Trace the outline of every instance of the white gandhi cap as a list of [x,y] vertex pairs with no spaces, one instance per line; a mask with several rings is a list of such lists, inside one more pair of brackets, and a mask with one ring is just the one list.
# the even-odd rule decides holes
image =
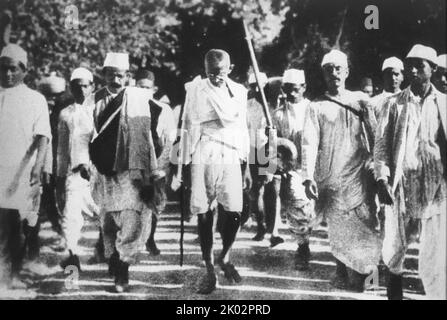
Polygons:
[[85,79],[91,82],[93,82],[93,76],[91,72],[88,69],[81,67],[74,69],[73,71],[70,78],[70,81],[72,81],[76,79]]
[[402,61],[396,57],[391,57],[386,59],[385,59],[382,66],[382,71],[386,70],[388,68],[397,69],[402,71],[403,69],[404,71],[404,66]]
[[120,70],[129,70],[129,57],[128,53],[124,53],[108,52],[106,56],[103,67],[112,67],[116,68]]
[[329,63],[346,67],[348,67],[348,62],[347,55],[339,50],[333,49],[323,57],[321,65],[322,66]]
[[447,69],[447,54],[442,54],[437,57],[437,65],[442,68]]
[[[265,85],[268,81],[267,75],[265,73],[261,72],[260,74],[259,72],[259,80],[262,86],[266,86]],[[251,84],[255,84],[256,82],[256,78],[254,73],[250,73],[248,80],[248,83]]]
[[27,55],[26,51],[19,46],[15,44],[7,44],[2,50],[0,57],[7,57],[15,60],[20,62],[21,63],[26,67],[27,67]]
[[406,58],[418,58],[427,60],[435,64],[437,64],[437,55],[436,50],[430,47],[419,44],[415,44],[411,49]]
[[282,83],[302,84],[306,83],[305,82],[305,75],[303,70],[295,69],[287,69],[289,70],[285,70],[285,71],[282,78]]

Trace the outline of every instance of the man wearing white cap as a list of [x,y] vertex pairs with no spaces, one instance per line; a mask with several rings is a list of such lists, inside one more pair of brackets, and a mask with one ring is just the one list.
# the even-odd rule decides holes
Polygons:
[[41,178],[48,144],[51,134],[47,103],[43,95],[27,87],[23,82],[26,73],[27,63],[27,54],[23,49],[14,44],[10,44],[3,48],[0,58],[0,199],[0,291],[7,287],[21,287],[25,285],[17,279],[21,268],[22,250],[22,235],[21,220],[26,219],[31,227],[36,224],[39,207]]
[[372,98],[369,103],[372,108],[373,112],[373,128],[377,127],[377,120],[379,116],[384,103],[387,98],[401,91],[400,87],[403,81],[403,74],[404,66],[402,61],[396,57],[391,57],[384,60],[382,67],[383,91],[377,95]]
[[[374,151],[376,178],[378,182],[378,194],[380,202],[388,206],[385,212],[385,236],[383,246],[383,260],[389,269],[388,286],[388,298],[393,299],[402,299],[402,276],[405,253],[409,243],[418,239],[420,230],[419,274],[422,280],[427,296],[433,299],[446,299],[446,159],[447,151],[446,134],[447,114],[446,96],[438,91],[430,81],[436,66],[437,58],[436,51],[432,48],[417,44],[412,47],[405,60],[405,72],[410,84],[406,89],[388,99],[383,108],[376,134],[376,145]],[[422,221],[422,231],[419,226]]]
[[281,99],[278,107],[273,114],[273,122],[277,130],[278,137],[283,137],[292,141],[297,148],[298,153],[297,168],[301,168],[301,138],[304,122],[304,117],[307,107],[310,102],[308,99],[303,96],[306,89],[305,75],[303,70],[293,69],[289,69],[284,72],[282,80],[282,90],[285,96]]
[[147,209],[151,194],[150,186],[157,175],[157,162],[153,138],[156,134],[155,128],[152,127],[149,103],[151,96],[149,90],[132,87],[124,87],[128,77],[129,63],[128,53],[116,53],[112,52],[107,54],[103,69],[106,86],[91,96],[85,104],[94,104],[94,125],[97,133],[90,144],[90,156],[92,161],[99,173],[96,187],[101,214],[101,222],[104,240],[105,257],[109,259],[109,273],[115,277],[115,288],[118,293],[127,290],[129,279],[129,265],[136,262],[139,247],[141,244],[143,227],[150,221]]
[[46,215],[48,219],[51,223],[54,230],[60,235],[62,234],[61,219],[62,212],[60,212],[57,203],[57,186],[55,180],[55,176],[57,157],[56,158],[57,141],[58,137],[57,130],[58,123],[61,110],[67,106],[67,101],[65,101],[64,96],[66,89],[66,82],[64,78],[57,76],[56,72],[52,71],[49,76],[41,79],[38,85],[38,89],[45,97],[47,101],[50,117],[50,124],[52,136],[46,157],[46,162],[44,170],[45,174],[44,179],[42,199],[41,214]]
[[447,94],[447,54],[442,54],[444,55],[439,55],[437,59],[437,69],[435,74],[432,80],[438,90],[445,94]]
[[379,235],[376,231],[375,211],[376,211],[373,194],[370,190],[368,164],[371,157],[368,137],[371,136],[362,120],[362,109],[363,101],[369,98],[362,92],[353,92],[345,89],[345,81],[349,74],[347,55],[340,51],[334,49],[325,55],[321,64],[327,88],[326,92],[310,104],[307,109],[303,133],[303,160],[304,182],[308,199],[316,199],[315,210],[317,215],[327,218],[331,251],[337,261],[337,269],[333,285],[347,287],[355,291],[363,291],[365,277],[380,264],[381,243]]
[[[301,158],[302,134],[306,109],[310,101],[303,96],[306,89],[305,75],[303,70],[295,69],[289,69],[284,72],[282,79],[282,89],[284,96],[280,101],[279,105],[273,114],[272,119],[278,136],[289,140],[294,143],[297,150],[297,157],[294,170],[301,170]],[[282,238],[278,236],[278,226],[280,219],[281,202],[280,197],[281,175],[274,175],[272,187],[275,189],[271,191],[266,186],[266,191],[276,196],[268,203],[278,203],[274,206],[275,216],[273,222],[272,238],[271,239],[272,246],[276,243],[284,242]],[[298,237],[298,248],[295,259],[295,264],[298,269],[307,269],[310,256],[308,237],[305,235]],[[299,232],[293,232],[295,235]]]
[[63,235],[69,255],[61,264],[62,269],[73,264],[80,272],[79,250],[78,245],[81,235],[81,230],[84,222],[82,214],[83,212],[92,216],[99,213],[98,209],[91,196],[89,180],[90,180],[90,170],[89,143],[94,133],[93,118],[93,109],[91,105],[83,105],[85,99],[92,93],[93,75],[89,70],[81,67],[73,70],[70,80],[70,88],[75,102],[64,109],[60,112],[58,127],[57,162],[56,175],[58,180],[63,181],[65,185],[64,192],[65,203],[63,207],[62,227]]

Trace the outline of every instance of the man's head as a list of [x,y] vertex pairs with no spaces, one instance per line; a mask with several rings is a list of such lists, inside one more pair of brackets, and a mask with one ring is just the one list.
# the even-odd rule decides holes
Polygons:
[[337,91],[340,89],[344,89],[346,80],[349,74],[348,62],[346,54],[338,50],[332,50],[324,56],[321,64],[325,81],[329,91]]
[[103,67],[104,77],[106,85],[112,92],[116,93],[120,91],[126,84],[128,80],[129,76],[128,72],[129,68],[129,57],[127,53],[108,52]]
[[89,96],[92,92],[93,88],[93,77],[92,73],[88,70],[84,68],[80,67],[80,68],[75,69],[72,73],[70,80],[70,88],[74,98],[76,102],[81,104],[84,102],[85,98]]
[[140,69],[136,74],[135,78],[137,87],[144,88],[150,90],[152,93],[152,95],[156,93],[157,92],[157,88],[155,85],[155,78],[154,73],[148,70]]
[[44,78],[40,81],[38,86],[40,91],[45,97],[47,101],[50,110],[53,110],[59,97],[63,95],[66,89],[66,82],[64,78],[57,76],[56,72],[52,71],[49,76]]
[[420,85],[429,83],[431,78],[433,74],[436,70],[436,64],[437,56],[436,51],[432,48],[418,44],[415,44],[408,54],[405,60],[404,66],[405,70],[405,74],[407,78],[412,85]]
[[400,90],[400,87],[403,81],[403,74],[404,66],[402,61],[396,57],[391,57],[384,60],[382,67],[382,74],[384,90],[387,92],[391,92],[394,93]]
[[226,51],[218,49],[211,49],[206,53],[204,61],[206,74],[211,83],[215,86],[220,87],[225,84],[226,81],[233,68],[233,65],[231,65],[230,56]]
[[0,85],[5,88],[11,88],[16,86],[22,83],[24,78],[26,74],[27,62],[27,54],[22,48],[17,45],[13,44],[9,44],[4,47],[0,55]]
[[[250,73],[248,80],[248,83],[251,91],[256,92],[260,91],[259,90],[257,83],[256,78],[254,73]],[[264,89],[268,82],[268,79],[266,74],[262,72],[260,72],[259,75],[259,80],[262,87]]]
[[437,57],[437,70],[433,79],[435,84],[440,91],[446,94],[447,94],[447,54],[444,54]]
[[365,77],[361,79],[360,84],[360,90],[365,93],[370,97],[372,97],[374,92],[373,84],[372,79],[368,77]]
[[304,93],[306,89],[305,75],[303,70],[293,69],[289,69],[284,72],[282,80],[282,90],[286,96],[286,100],[291,103],[296,103],[300,102],[303,98]]

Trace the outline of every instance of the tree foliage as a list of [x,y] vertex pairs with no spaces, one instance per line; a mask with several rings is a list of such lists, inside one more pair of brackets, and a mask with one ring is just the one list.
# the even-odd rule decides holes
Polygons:
[[[384,58],[393,55],[403,58],[413,44],[420,43],[431,45],[441,53],[445,51],[445,0],[209,0],[38,0],[1,0],[0,9],[9,9],[12,13],[11,42],[17,42],[28,51],[31,68],[28,81],[32,82],[52,70],[57,70],[63,76],[68,77],[72,69],[81,65],[99,71],[107,51],[113,50],[129,52],[133,69],[142,67],[152,69],[156,75],[159,87],[164,88],[173,102],[178,104],[183,98],[183,83],[203,72],[203,55],[211,48],[221,48],[229,51],[235,65],[232,77],[240,81],[245,81],[250,63],[241,21],[243,17],[249,26],[261,70],[267,72],[269,76],[281,75],[286,67],[304,67],[308,81],[308,93],[312,98],[324,89],[319,64],[324,53],[336,46],[349,54],[351,65],[350,86],[354,88],[359,78],[366,75],[378,80],[380,76],[380,67]],[[379,7],[379,30],[366,30],[364,24],[366,16],[364,8],[371,4]],[[67,7],[75,5],[79,15],[79,28],[67,28]]]

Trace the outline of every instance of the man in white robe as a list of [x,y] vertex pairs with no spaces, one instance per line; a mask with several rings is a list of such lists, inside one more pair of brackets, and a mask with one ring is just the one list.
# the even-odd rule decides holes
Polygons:
[[27,87],[23,82],[27,66],[27,54],[23,49],[13,43],[2,49],[0,60],[0,185],[0,290],[5,287],[24,287],[18,278],[22,260],[22,235],[21,221],[26,219],[30,226],[36,225],[41,191],[41,176],[43,169],[46,152],[51,135],[47,102],[41,94]]
[[75,102],[62,110],[59,115],[56,173],[58,179],[63,179],[65,184],[64,193],[64,200],[62,223],[62,229],[68,256],[60,265],[63,269],[72,264],[81,270],[79,257],[80,251],[78,244],[81,237],[81,232],[84,222],[83,213],[93,216],[99,213],[99,209],[92,199],[89,180],[91,168],[89,153],[89,144],[94,134],[93,115],[93,106],[83,104],[86,98],[92,93],[93,77],[92,73],[84,68],[78,68],[73,71],[70,80],[70,86]]
[[[159,180],[160,184],[157,190],[157,194],[160,198],[160,204],[158,210],[152,210],[152,221],[151,221],[149,237],[146,242],[146,248],[148,252],[155,256],[160,254],[160,251],[157,246],[155,240],[155,234],[160,213],[160,210],[164,210],[164,205],[166,201],[166,191],[165,187],[166,181],[170,175],[170,158],[172,146],[177,133],[176,119],[175,118],[174,113],[169,104],[153,98],[153,96],[156,92],[157,88],[155,85],[155,76],[150,70],[140,70],[136,75],[136,86],[142,88],[148,89],[150,91],[151,99],[151,110],[153,110],[152,116],[155,121],[152,122],[156,127],[159,148],[156,148],[156,153],[160,171],[163,172],[164,178]],[[154,119],[156,113],[158,113],[158,117]]]
[[376,229],[374,195],[369,189],[371,185],[369,179],[370,171],[367,167],[367,163],[371,156],[367,136],[369,136],[361,119],[361,105],[363,100],[368,100],[364,93],[345,90],[345,81],[349,73],[347,55],[337,50],[333,50],[324,56],[322,63],[323,73],[328,91],[322,96],[311,103],[307,109],[303,135],[303,167],[306,191],[309,199],[316,199],[316,215],[324,215],[328,223],[331,251],[337,261],[337,269],[334,284],[344,286],[348,283],[348,287],[355,291],[363,291],[365,277],[374,271],[379,263],[381,250],[381,241]]

